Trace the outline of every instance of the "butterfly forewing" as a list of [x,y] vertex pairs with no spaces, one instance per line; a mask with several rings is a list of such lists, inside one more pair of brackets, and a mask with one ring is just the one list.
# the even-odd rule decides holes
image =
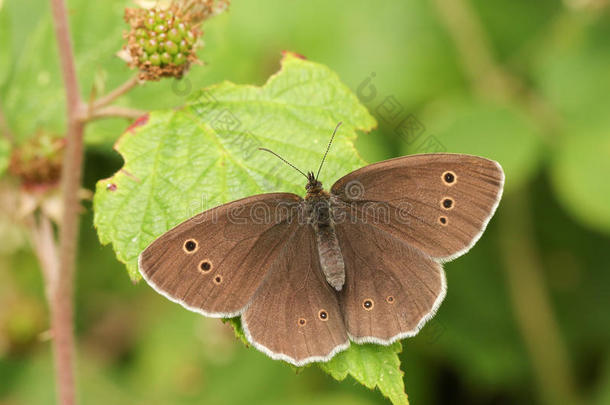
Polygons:
[[242,316],[242,324],[248,340],[256,347],[274,359],[281,359],[298,366],[315,361],[326,361],[337,352],[348,347],[349,343],[335,291],[330,287],[321,271],[313,228],[307,224],[299,227],[269,271],[268,275]]
[[230,317],[240,314],[262,282],[271,264],[276,258],[298,225],[293,218],[302,201],[300,197],[287,193],[257,195],[222,205],[204,212],[186,221],[167,232],[157,239],[142,252],[139,259],[140,272],[149,284],[159,292],[189,309],[214,317]]
[[390,234],[371,225],[358,221],[346,221],[335,226],[345,260],[346,280],[343,290],[339,294],[341,306],[350,338],[358,343],[369,342],[388,344],[396,340],[415,335],[427,320],[435,313],[446,292],[444,272],[441,265],[419,250],[394,237]]
[[415,247],[437,260],[444,261],[451,260],[469,250],[479,238],[498,205],[503,190],[504,174],[498,162],[474,156],[457,154],[425,154],[402,157],[370,165],[346,175],[334,184],[331,191],[338,200],[338,205],[347,205],[354,216],[365,222],[370,223]]

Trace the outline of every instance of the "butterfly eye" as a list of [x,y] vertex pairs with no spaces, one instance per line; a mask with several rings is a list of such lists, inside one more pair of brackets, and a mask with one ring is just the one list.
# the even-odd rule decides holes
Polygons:
[[454,201],[453,199],[449,197],[445,197],[442,201],[441,204],[443,208],[447,210],[452,209],[454,205]]
[[372,310],[374,306],[374,303],[372,299],[365,299],[362,304],[364,309],[367,310]]
[[196,240],[192,239],[189,239],[184,242],[183,249],[187,254],[191,254],[195,252],[197,250],[198,246],[198,244]]
[[302,327],[303,325],[304,327],[306,323],[306,319],[304,318],[299,318],[298,323],[298,325]]
[[214,283],[218,285],[222,283],[223,279],[222,276],[218,275],[214,278]]
[[327,321],[328,319],[328,315],[327,311],[323,310],[320,310],[318,314],[319,319],[323,321]]
[[202,260],[199,265],[199,269],[204,273],[205,273],[209,272],[212,268],[212,263],[208,260]]
[[393,304],[395,300],[393,296],[391,295],[386,297],[386,302],[390,304]]
[[443,216],[442,216],[440,217],[439,218],[439,223],[444,226],[446,226],[448,222],[448,221],[447,217]]
[[457,177],[454,172],[450,171],[447,171],[443,173],[441,177],[442,181],[447,185],[450,186],[454,184],[457,178]]

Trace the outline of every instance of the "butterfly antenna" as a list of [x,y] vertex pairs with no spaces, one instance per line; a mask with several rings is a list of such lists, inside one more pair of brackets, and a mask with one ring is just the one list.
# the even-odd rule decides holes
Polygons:
[[281,160],[285,163],[293,168],[303,175],[307,178],[309,177],[303,172],[294,165],[276,153],[269,149],[265,148],[258,148],[259,150],[268,152],[272,154]]
[[334,138],[336,133],[338,129],[342,124],[342,122],[339,122],[334,130],[322,160],[318,171],[316,176],[316,180],[317,180],[321,171],[321,169],[326,158]]

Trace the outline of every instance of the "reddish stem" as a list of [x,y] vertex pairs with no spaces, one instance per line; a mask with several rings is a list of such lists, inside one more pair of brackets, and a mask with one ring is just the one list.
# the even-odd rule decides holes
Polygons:
[[64,0],[50,0],[51,4],[66,95],[67,116],[66,148],[63,163],[61,183],[63,216],[59,232],[59,269],[55,279],[53,291],[49,291],[49,300],[55,360],[58,402],[63,405],[73,405],[75,401],[74,365],[73,304],[73,285],[79,221],[79,204],[78,191],[80,187],[83,155],[83,124],[79,118],[79,113],[82,109],[82,103],[79,92],[66,8]]

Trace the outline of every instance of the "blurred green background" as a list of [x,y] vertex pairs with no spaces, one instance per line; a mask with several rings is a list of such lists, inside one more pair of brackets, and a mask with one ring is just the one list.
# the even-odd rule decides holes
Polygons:
[[[336,71],[379,121],[379,129],[358,138],[358,151],[370,162],[404,154],[440,151],[474,153],[500,161],[508,175],[504,198],[484,237],[469,254],[447,265],[448,294],[437,315],[417,337],[403,341],[402,367],[411,404],[525,404],[574,403],[610,404],[610,102],[610,13],[607,0],[570,0],[342,1],[235,0],[228,12],[205,23],[204,48],[198,53],[207,65],[194,67],[184,80],[147,83],[120,99],[119,104],[142,109],[178,107],[193,90],[224,80],[261,85],[278,68],[282,49],[297,52]],[[349,379],[340,384],[313,366],[296,375],[291,368],[242,345],[228,326],[187,311],[156,294],[144,283],[133,285],[110,247],[101,247],[92,224],[92,206],[87,202],[82,220],[76,289],[79,397],[83,404],[380,404],[388,401]],[[55,399],[52,361],[48,339],[48,317],[40,271],[23,229],[14,221],[14,181],[3,176],[0,189],[0,405],[53,404]],[[0,101],[9,124],[20,143],[42,128],[60,134],[64,127],[64,97],[48,3],[42,0],[0,0]],[[131,2],[70,0],[68,5],[82,93],[86,96],[94,84],[107,92],[133,75],[115,54],[122,46],[123,10]],[[123,163],[111,146],[129,123],[123,119],[100,121],[88,127],[84,187],[92,191],[97,180],[112,175]],[[396,129],[407,116],[420,130],[407,136]]]

